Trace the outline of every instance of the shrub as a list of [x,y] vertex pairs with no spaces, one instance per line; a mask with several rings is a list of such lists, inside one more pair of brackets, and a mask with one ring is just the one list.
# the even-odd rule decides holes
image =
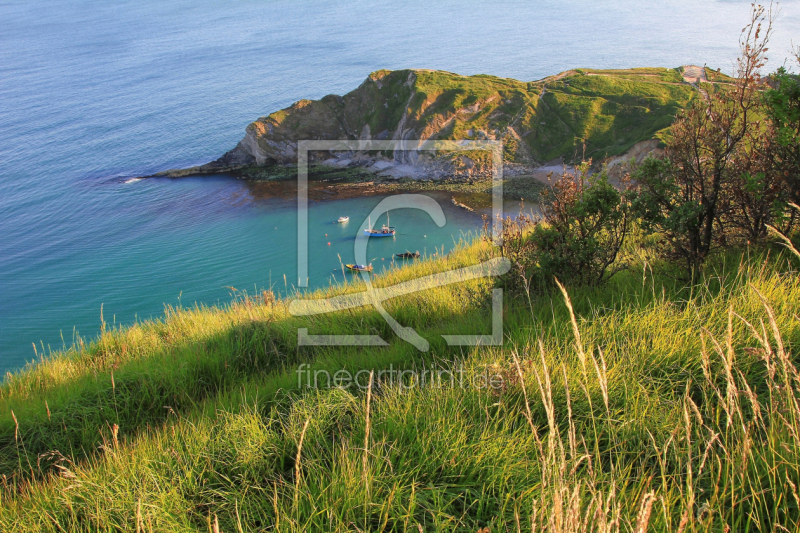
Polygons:
[[[777,154],[778,161],[783,171],[783,177],[794,203],[800,203],[800,76],[789,73],[785,68],[781,67],[770,79],[773,88],[765,92],[765,101],[768,115],[773,125],[776,134]],[[800,46],[794,52],[796,62],[800,66]]]
[[506,218],[502,223],[500,252],[512,262],[512,270],[504,280],[506,287],[513,289],[543,288],[551,284],[555,278],[572,284],[598,285],[626,266],[616,261],[631,227],[629,194],[620,191],[611,184],[605,171],[590,174],[591,161],[580,164],[573,172],[564,172],[550,187],[542,191],[540,198],[541,217],[536,219],[521,214],[517,219]]
[[531,240],[541,275],[548,281],[556,277],[566,282],[590,285],[600,284],[625,266],[615,262],[630,230],[629,196],[621,192],[610,183],[606,172],[590,174],[590,162],[583,162],[574,173],[565,173],[548,189],[542,192],[542,223],[536,225],[531,236]]
[[789,191],[785,179],[785,169],[780,160],[783,149],[777,140],[777,132],[773,123],[759,121],[748,135],[743,147],[735,152],[731,158],[732,178],[724,191],[723,202],[721,208],[721,222],[727,226],[729,232],[734,239],[754,243],[763,241],[768,236],[767,225],[774,225],[788,231],[793,224],[793,217],[788,209]]
[[659,233],[668,245],[663,250],[668,258],[683,260],[691,279],[699,279],[700,268],[714,248],[745,242],[752,243],[764,240],[769,226],[789,234],[797,218],[789,208],[789,201],[797,201],[800,179],[800,149],[797,141],[800,130],[800,82],[782,68],[768,80],[761,77],[760,71],[766,62],[767,43],[772,29],[773,12],[754,4],[749,24],[744,28],[740,42],[741,52],[734,78],[724,84],[704,85],[700,88],[701,97],[688,109],[680,114],[671,129],[665,159],[645,161],[634,174],[640,193],[635,207],[647,230]]
[[[753,5],[750,23],[744,28],[740,42],[741,52],[733,82],[728,85],[706,85],[701,88],[701,97],[678,116],[672,127],[664,160],[647,160],[634,175],[640,190],[638,202],[639,212],[652,230],[662,233],[671,246],[667,249],[668,255],[682,258],[692,279],[698,279],[701,266],[714,246],[725,242],[727,225],[723,220],[731,189],[736,189],[743,194],[744,204],[760,216],[769,213],[769,198],[762,193],[770,191],[771,184],[754,180],[753,176],[771,177],[735,164],[735,160],[743,161],[749,145],[759,138],[759,121],[763,99],[760,92],[762,88],[760,72],[766,61],[767,44],[771,32],[772,14],[766,13],[763,7]],[[759,218],[752,233],[760,236],[765,223]]]

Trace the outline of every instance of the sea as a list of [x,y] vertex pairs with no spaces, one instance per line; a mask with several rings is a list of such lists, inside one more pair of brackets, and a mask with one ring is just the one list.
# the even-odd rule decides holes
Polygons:
[[[175,179],[133,179],[167,169],[197,165],[213,160],[237,144],[249,122],[303,99],[344,93],[357,87],[372,70],[412,68],[440,69],[466,75],[483,73],[529,81],[576,67],[613,68],[706,64],[730,74],[737,55],[739,33],[748,20],[750,1],[684,0],[623,0],[429,1],[341,0],[336,2],[267,0],[209,1],[129,1],[25,0],[0,2],[0,372],[15,371],[40,355],[70,347],[77,337],[96,338],[103,322],[116,327],[163,316],[164,306],[225,305],[236,295],[269,289],[286,294],[295,288],[297,281],[297,210],[294,198],[261,193],[258,186],[223,175]],[[352,261],[354,237],[360,224],[382,197],[366,197],[310,202],[308,286],[314,288],[342,281],[341,264]],[[409,209],[390,213],[399,233],[395,239],[371,239],[368,255],[377,273],[392,266],[392,254],[407,250],[440,255],[481,230],[481,216],[454,207],[443,194],[437,195],[448,221],[441,229],[426,214]],[[783,64],[793,38],[800,41],[800,3],[788,0],[777,5],[769,71]],[[333,223],[342,215],[351,216],[348,224]]]

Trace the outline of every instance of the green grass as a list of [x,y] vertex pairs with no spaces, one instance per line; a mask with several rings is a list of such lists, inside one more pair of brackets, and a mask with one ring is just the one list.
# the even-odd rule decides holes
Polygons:
[[660,68],[646,67],[644,68],[620,69],[581,69],[581,72],[589,74],[610,76],[644,82],[684,83],[680,69],[676,68],[671,69],[665,68]]
[[586,143],[586,158],[601,159],[622,154],[639,142],[656,138],[672,123],[676,114],[697,97],[697,89],[683,82],[679,69],[642,68],[618,70],[579,69],[537,81],[527,82],[487,75],[461,76],[450,72],[427,70],[376,71],[357,88],[341,97],[330,95],[316,101],[303,100],[288,108],[259,119],[247,127],[270,160],[286,163],[294,161],[286,152],[286,144],[302,139],[392,139],[400,127],[413,138],[438,139],[468,139],[491,138],[504,141],[506,160],[526,164],[542,163],[558,158],[571,162],[580,161]]
[[[468,138],[470,131],[494,131],[501,136],[507,127],[514,127],[523,138],[535,160],[542,162],[560,157],[571,160],[581,157],[583,141],[587,146],[586,157],[599,159],[624,153],[638,142],[653,138],[662,130],[670,126],[676,114],[696,96],[696,91],[685,83],[676,69],[643,68],[623,70],[580,70],[556,79],[548,79],[538,83],[526,83],[489,76],[463,76],[437,71],[418,72],[415,87],[417,91],[409,106],[410,116],[424,132],[433,123],[441,124],[446,117],[455,117],[449,130],[439,133],[445,138]],[[480,112],[465,115],[457,111],[480,102]],[[507,159],[519,160],[518,150],[506,154]],[[512,136],[505,141],[517,143]]]
[[[544,160],[566,155],[568,160],[582,157],[584,142],[586,146],[585,157],[597,160],[624,153],[638,142],[656,137],[660,131],[669,127],[679,111],[688,105],[697,95],[689,85],[677,83],[670,78],[674,70],[660,72],[651,78],[625,74],[629,71],[590,71],[586,74],[575,74],[548,83],[546,95],[540,101],[535,118],[539,122],[532,124],[531,150]],[[671,81],[661,81],[665,77]]]
[[[395,337],[374,310],[362,309],[308,318],[290,317],[283,301],[244,295],[225,308],[170,309],[164,319],[104,333],[101,339],[52,356],[6,379],[0,390],[0,468],[2,472],[0,531],[216,531],[405,531],[539,531],[579,531],[587,523],[590,531],[648,531],[717,531],[796,530],[800,513],[795,488],[800,482],[799,407],[800,380],[795,365],[800,334],[800,287],[795,260],[779,253],[731,252],[710,263],[704,281],[692,290],[673,280],[670,270],[643,260],[601,288],[568,288],[569,300],[558,292],[530,297],[505,295],[504,347],[448,348],[438,334],[489,333],[490,282],[482,280],[432,290],[387,301],[387,309],[401,324],[414,327],[431,342],[431,352],[421,353]],[[304,362],[314,371],[461,368],[468,383],[484,375],[499,376],[501,388],[405,387],[394,381],[375,384],[370,390],[298,387],[297,369]],[[442,258],[434,257],[377,276],[375,284],[385,286],[476,262],[492,252],[478,241]],[[308,327],[310,333],[380,334],[391,343],[386,348],[298,347],[296,327]],[[314,293],[316,298],[364,288],[355,283]]]

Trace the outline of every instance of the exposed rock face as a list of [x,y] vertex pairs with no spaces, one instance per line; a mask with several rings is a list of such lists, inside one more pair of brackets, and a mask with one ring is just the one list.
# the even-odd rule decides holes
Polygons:
[[657,139],[650,139],[652,140],[642,141],[636,144],[623,155],[609,158],[603,162],[607,167],[609,176],[613,179],[617,179],[623,176],[627,167],[632,161],[640,163],[649,156],[662,156],[665,150],[660,146],[661,142]]
[[[258,119],[247,126],[245,135],[235,148],[209,164],[181,171],[169,171],[164,174],[218,172],[254,165],[293,164],[297,159],[297,141],[313,139],[408,140],[405,149],[389,154],[308,154],[311,161],[331,161],[365,165],[375,164],[422,169],[427,174],[449,171],[432,163],[430,156],[417,150],[418,139],[495,139],[504,141],[504,160],[519,167],[532,167],[556,159],[568,162],[585,157],[600,161],[624,154],[638,143],[654,139],[671,124],[675,114],[695,97],[696,91],[691,85],[684,83],[678,71],[666,69],[633,69],[622,71],[570,71],[533,83],[482,75],[465,77],[446,72],[423,70],[378,71],[371,74],[358,88],[343,96],[330,95],[316,101],[302,99],[289,107]],[[475,162],[460,161],[453,169],[463,172],[481,172]]]
[[226,153],[218,159],[204,165],[182,169],[172,169],[157,173],[155,176],[174,177],[179,177],[203,174],[221,173],[233,171],[256,164],[259,164],[254,156],[251,147],[247,145],[249,133],[234,149]]

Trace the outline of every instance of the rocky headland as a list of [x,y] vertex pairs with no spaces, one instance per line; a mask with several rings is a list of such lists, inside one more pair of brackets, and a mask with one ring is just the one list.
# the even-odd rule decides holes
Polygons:
[[230,173],[247,179],[268,180],[294,176],[298,140],[403,140],[403,148],[390,151],[328,151],[309,153],[309,163],[315,168],[336,170],[357,169],[360,179],[342,181],[365,181],[365,173],[380,183],[394,180],[430,182],[470,182],[491,176],[491,159],[486,152],[454,152],[434,153],[417,149],[423,140],[499,140],[503,142],[504,176],[543,180],[549,173],[582,159],[590,159],[617,175],[629,159],[639,160],[660,150],[660,139],[678,112],[698,96],[697,87],[684,77],[684,69],[644,68],[621,70],[575,69],[531,83],[485,75],[463,76],[443,71],[417,70],[379,71],[371,73],[359,87],[343,96],[329,95],[319,100],[302,100],[249,124],[241,141],[219,159],[197,167],[164,171],[155,176],[176,177],[205,174]]

